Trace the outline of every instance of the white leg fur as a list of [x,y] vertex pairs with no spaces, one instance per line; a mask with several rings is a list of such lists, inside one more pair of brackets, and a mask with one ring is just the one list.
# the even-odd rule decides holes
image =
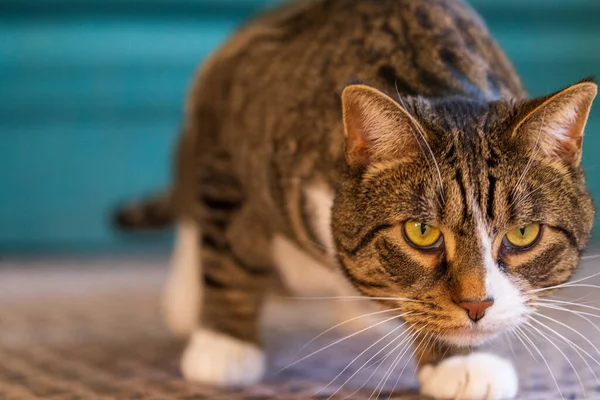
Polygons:
[[436,366],[427,365],[423,367],[419,373],[419,381],[421,394],[437,399],[486,400],[503,400],[512,399],[517,395],[518,387],[518,380],[516,372],[512,364],[508,361],[495,355],[487,353],[473,353],[466,356],[457,356],[448,358]]
[[201,299],[201,266],[199,254],[199,230],[197,224],[190,220],[179,221],[176,234],[176,240],[168,279],[163,293],[162,306],[166,324],[170,331],[178,337],[188,337],[198,325]]
[[205,329],[199,329],[192,336],[181,361],[181,369],[184,376],[187,380],[223,387],[234,387],[251,385],[261,380],[265,372],[266,364],[264,353],[257,347],[226,335]]
[[[335,297],[360,296],[339,272],[322,265],[301,250],[289,240],[281,236],[276,236],[273,241],[273,259],[287,288],[297,296],[314,297]],[[370,302],[355,300],[339,300],[331,299],[335,312],[335,321],[338,323],[350,321],[340,326],[340,330],[357,331],[373,324],[377,321],[365,315],[376,310]],[[385,330],[386,323],[378,326]],[[378,328],[372,331],[379,331]]]

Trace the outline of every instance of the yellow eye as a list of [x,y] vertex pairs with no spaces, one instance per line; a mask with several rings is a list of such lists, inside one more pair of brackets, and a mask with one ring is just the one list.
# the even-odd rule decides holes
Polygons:
[[441,244],[441,233],[439,229],[417,221],[409,221],[404,224],[404,233],[407,240],[414,246],[422,248],[433,248]]
[[539,236],[541,231],[541,226],[537,223],[533,223],[522,227],[517,227],[512,229],[507,232],[505,237],[509,244],[515,247],[522,248],[527,247],[531,245],[537,240]]

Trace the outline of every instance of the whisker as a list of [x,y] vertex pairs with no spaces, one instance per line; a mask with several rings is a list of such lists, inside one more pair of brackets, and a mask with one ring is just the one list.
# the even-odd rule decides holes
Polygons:
[[[585,341],[600,355],[600,351],[589,339],[579,332],[571,327],[555,319],[540,313],[536,313],[537,316],[547,319],[566,328],[571,331],[575,333],[579,336]],[[567,341],[580,350],[594,361],[600,367],[600,362],[593,357],[579,346],[568,339],[543,323],[535,318],[531,317],[531,320],[536,322],[547,329],[554,333],[555,335],[559,336],[562,340]]]
[[[525,292],[528,294],[532,293],[536,293],[548,290],[561,288],[568,287],[578,287],[576,286],[572,286],[573,284],[577,284],[580,282],[596,277],[596,276],[600,275],[600,272],[599,272],[589,276],[572,281],[561,284],[548,287],[544,288],[535,289]],[[592,285],[592,287],[598,288],[598,286]]]
[[586,284],[571,284],[569,283],[562,287],[562,288],[581,287],[597,289],[600,289],[600,286],[598,285]]
[[[582,352],[586,355],[593,361],[600,366],[600,362],[593,357],[586,351],[576,344],[569,339],[560,334],[546,325],[542,323],[534,318],[531,319],[553,333],[569,345],[578,355],[583,361],[586,365],[594,377],[596,383],[598,382],[598,378],[594,370],[588,362],[581,353]],[[538,313],[537,315],[543,317],[547,318],[554,322],[559,324],[571,330],[576,333],[580,336],[586,341],[598,352],[598,349],[584,336],[575,330],[562,323],[551,318]]]
[[569,301],[573,302],[577,304],[594,304],[598,303],[598,300],[592,300],[585,302],[581,302],[584,300],[589,297],[593,296],[593,293],[588,293],[586,294],[575,299],[574,300],[571,296],[565,297],[567,298],[560,296],[556,295],[549,298],[543,297],[537,299],[539,299],[544,301],[551,300]]
[[[431,340],[434,338],[434,334],[435,333],[431,332],[426,335],[428,337],[427,341],[416,363],[418,368],[418,365],[420,365],[423,355],[429,347],[429,346],[433,344],[435,340]],[[413,373],[413,377],[415,377],[417,371],[416,367]],[[439,334],[435,336],[439,337]]]
[[[408,364],[415,355],[418,350],[428,336],[429,335],[425,335],[414,349],[410,356],[408,357],[402,369],[398,375],[397,373],[397,377],[388,397],[389,400],[393,394]],[[381,391],[387,382],[390,376],[392,371],[396,369],[397,365],[399,365],[402,360],[402,356],[398,361],[398,363],[394,366],[392,370],[384,382],[380,390]],[[414,341],[412,345],[414,346]],[[379,398],[379,393],[378,396]]]
[[[393,353],[396,350],[404,343],[409,339],[404,337],[400,343],[379,360],[378,360],[370,366],[373,366],[378,363],[380,363],[375,370],[371,374],[363,383],[361,386],[352,393],[345,397],[345,399],[350,398],[364,388],[364,387],[371,379],[377,372],[385,362]],[[376,354],[359,368],[359,371],[373,358],[382,352],[381,351]],[[345,384],[355,376],[359,372],[355,372],[344,384]],[[393,342],[398,339],[401,336],[399,336],[392,341]]]
[[[337,394],[349,381],[364,369],[366,365],[374,359],[378,355],[404,335],[400,334],[395,337],[394,339],[389,342],[381,349],[361,365],[350,377],[345,380],[342,384],[330,397],[331,398]],[[370,379],[383,363],[390,355],[394,350],[405,342],[408,338],[403,338],[397,346],[382,359],[380,364],[363,385],[356,391],[352,395],[361,389]],[[352,361],[353,362],[365,352],[363,352]],[[342,374],[346,370],[343,370],[334,380]],[[408,331],[404,332],[405,335]]]
[[286,296],[283,298],[294,300],[307,300],[311,301],[326,300],[379,300],[402,301],[408,302],[425,303],[419,300],[407,298],[395,297],[372,297],[356,295],[357,296],[324,296],[314,297],[290,296]]
[[[426,324],[414,333],[411,337],[410,343],[408,343],[402,351],[397,355],[392,364],[385,375],[381,379],[375,390],[379,387],[379,391],[377,395],[376,399],[378,399],[385,385],[392,374],[398,365],[402,361],[402,357],[407,353],[414,344],[415,339],[418,337],[419,332],[426,328],[428,324]],[[398,377],[405,371],[403,367],[402,371]],[[416,348],[414,349],[412,354],[415,354]],[[420,345],[423,341],[423,337],[419,344]],[[375,392],[371,393],[371,397],[372,396]]]
[[[511,195],[513,195],[519,187],[524,179],[532,164],[539,148],[539,143],[541,136],[543,128],[546,111],[544,109],[540,126],[534,147],[527,163],[515,186],[511,191]],[[513,197],[513,201],[509,204],[509,208],[513,208],[512,207],[515,200]],[[519,195],[519,200],[515,201],[518,203],[521,199]]]
[[[374,396],[376,391],[377,393],[375,399],[379,399],[381,393],[387,381],[387,377],[389,377],[397,365],[397,361],[403,357],[406,352],[410,347],[412,340],[410,340],[396,356],[386,371],[383,376],[377,384],[368,399],[369,400]],[[414,336],[411,336],[410,339],[414,339]]]
[[413,338],[419,333],[417,332],[411,332],[408,337],[396,346],[389,354],[393,354],[403,343],[406,343],[402,349],[394,359],[388,368],[388,370],[384,373],[382,378],[380,379],[375,388],[367,400],[370,400],[378,389],[381,384],[382,384],[383,380],[394,366],[396,360],[404,354],[407,348],[409,348]]
[[[335,325],[318,334],[302,346],[296,353],[293,357],[297,357],[302,351],[316,340],[335,329],[346,324],[362,318],[365,318],[369,316],[378,315],[401,310],[401,308],[392,308],[394,309],[389,309],[372,312],[351,318]],[[402,314],[402,316],[409,315],[410,313],[409,311],[408,313]]]
[[[563,351],[561,350],[559,346],[554,343],[549,336],[539,329],[528,322],[523,323],[528,326],[537,332],[540,336],[546,340],[563,356],[572,369],[575,374],[583,392],[585,397],[586,390],[584,385],[579,374],[573,364]],[[555,331],[531,317],[530,317],[532,321],[536,321],[542,326],[558,335]]]
[[528,353],[530,354],[533,360],[535,360],[536,363],[540,363],[539,362],[538,358],[534,356],[533,352],[531,350],[526,344],[521,336],[519,331],[516,328],[511,331],[520,342]]
[[[445,200],[445,196],[442,177],[441,172],[439,165],[431,148],[427,141],[426,137],[420,126],[411,119],[410,118],[411,125],[411,131],[425,158],[429,166],[429,158],[425,153],[421,144],[421,141],[417,138],[413,129],[412,128],[416,128],[417,131],[420,135],[427,148],[435,166],[437,172],[441,197],[444,204]],[[408,112],[408,110],[404,101],[400,95],[397,85],[397,80],[395,83],[398,99],[403,106]],[[442,205],[438,203],[440,206]]]
[[[516,360],[517,358],[515,353],[514,348],[512,344],[511,339],[509,336],[503,335],[503,337],[507,343],[511,351],[513,358],[513,360]],[[512,330],[507,332],[509,334],[514,334],[514,332]]]
[[[418,346],[414,348],[412,354],[407,358],[406,362],[401,371],[397,376],[395,383],[393,387],[390,392],[388,399],[392,396],[393,392],[396,387],[406,367],[410,361],[414,356],[416,354],[417,348],[421,346],[425,340],[425,336],[421,338]],[[379,398],[381,392],[387,383],[388,380],[391,376],[393,372],[400,363],[405,353],[411,348],[409,347],[414,347],[414,339],[410,346],[407,347],[407,349],[393,366],[380,389],[377,398]]]
[[537,299],[536,302],[548,303],[552,303],[569,305],[588,309],[592,309],[596,311],[600,311],[600,307],[591,306],[586,304],[582,304],[568,301],[552,299]]
[[285,370],[309,358],[322,351],[327,349],[348,339],[382,324],[401,317],[407,314],[400,314],[386,319],[371,325],[368,327],[364,328],[359,331],[346,336],[331,343],[323,347],[318,350],[314,351],[298,360],[293,362],[287,366],[279,370],[277,373],[283,372]]
[[525,194],[520,195],[520,196],[512,201],[509,206],[511,207],[515,204],[518,204],[532,196],[535,193],[561,180],[566,176],[569,174],[567,173],[560,175],[556,178],[542,185],[541,185],[530,191]]
[[582,311],[569,309],[561,306],[560,305],[546,304],[536,304],[537,306],[542,307],[549,309],[566,312],[572,313],[583,318],[591,324],[597,329],[600,331],[600,327],[599,329],[592,321],[585,317],[583,316],[590,316],[596,318],[600,318],[600,315],[598,315]]
[[[313,394],[313,396],[316,396],[338,379],[346,370],[364,354],[383,340],[404,326],[408,322],[405,322],[392,330],[369,346],[354,358],[326,385]],[[336,390],[329,398],[333,397],[337,392],[342,389],[347,382],[343,382],[345,383]],[[374,357],[382,351],[385,347],[382,349],[373,356]],[[397,338],[401,336],[402,335],[398,335]],[[391,341],[388,345],[392,343]]]
[[[542,136],[542,131],[544,127],[544,120],[546,117],[546,110],[544,110],[544,114],[542,114],[542,120],[540,124],[540,128],[538,132],[537,136],[535,140],[535,145],[534,145],[526,165],[525,164],[525,168],[519,177],[515,186],[511,191],[511,195],[514,195],[517,190],[523,181],[523,180],[527,174],[532,165],[539,148],[540,140]],[[517,205],[522,200],[522,196],[518,196],[518,200],[514,198],[509,205],[509,209],[511,209],[516,201]]]
[[529,342],[540,356],[547,367],[549,372],[560,395],[562,400],[564,400],[564,397],[553,372],[547,360],[541,352],[538,347],[528,336],[520,327],[515,328],[518,329],[526,340]]
[[592,255],[584,256],[580,257],[581,260],[586,260],[600,258],[600,254],[596,254]]

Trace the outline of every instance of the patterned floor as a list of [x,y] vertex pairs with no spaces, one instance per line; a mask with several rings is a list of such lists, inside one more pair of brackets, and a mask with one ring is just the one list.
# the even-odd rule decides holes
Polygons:
[[[334,399],[416,399],[413,363],[409,362],[394,391],[396,373],[387,383],[379,395],[373,389],[383,382],[392,358],[379,365],[377,357],[367,362],[384,341],[342,371],[360,352],[376,341],[377,336],[367,331],[334,345],[280,373],[282,367],[352,332],[336,330],[320,338],[297,354],[302,345],[333,324],[331,302],[303,302],[279,299],[270,301],[267,306],[264,332],[267,339],[271,371],[265,383],[242,391],[224,392],[183,382],[178,370],[178,357],[184,344],[171,338],[161,325],[157,309],[159,288],[166,272],[164,259],[155,261],[95,259],[81,260],[6,260],[0,263],[0,400],[52,399],[56,400],[187,399],[287,399],[328,398],[335,393]],[[546,315],[559,320],[560,324],[542,318],[556,333],[547,332],[558,343],[555,347],[542,339],[531,336],[540,353],[528,342],[529,351],[517,341],[500,340],[491,347],[515,360],[520,372],[523,399],[539,400],[566,399],[600,399],[600,387],[594,375],[600,375],[600,353],[593,346],[600,346],[600,329],[591,326],[599,312],[591,308],[572,308],[589,314],[574,315],[560,310]],[[560,292],[560,299],[575,299],[592,308],[600,299],[600,291],[587,287],[577,287]],[[580,276],[591,275],[598,264],[589,260],[581,269]],[[552,370],[557,383],[549,375],[546,361]],[[592,279],[584,283],[599,283],[600,279]],[[361,365],[367,367],[353,376]],[[564,335],[565,340],[560,340],[556,334]]]

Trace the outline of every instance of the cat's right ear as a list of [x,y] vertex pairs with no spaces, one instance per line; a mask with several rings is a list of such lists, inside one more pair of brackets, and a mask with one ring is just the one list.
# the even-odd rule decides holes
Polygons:
[[387,160],[403,156],[418,144],[416,140],[419,130],[423,132],[417,121],[399,104],[390,97],[376,89],[363,84],[353,84],[345,88],[342,94],[343,119],[345,131],[345,147],[347,163],[352,166],[366,166],[373,162]]

